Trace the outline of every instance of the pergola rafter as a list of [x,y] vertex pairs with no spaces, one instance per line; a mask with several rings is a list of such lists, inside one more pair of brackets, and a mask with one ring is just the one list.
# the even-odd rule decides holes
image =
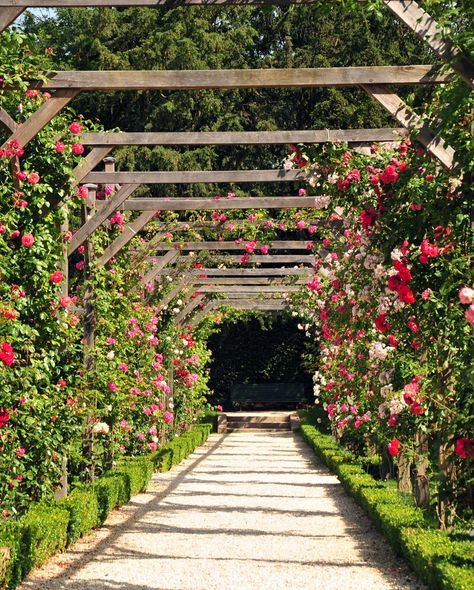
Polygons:
[[407,130],[403,127],[398,128],[350,129],[297,130],[287,131],[193,132],[150,132],[86,133],[81,136],[81,143],[88,146],[99,147],[141,146],[174,145],[242,145],[293,144],[304,143],[311,144],[338,141],[352,143],[392,142],[399,141],[408,135]]

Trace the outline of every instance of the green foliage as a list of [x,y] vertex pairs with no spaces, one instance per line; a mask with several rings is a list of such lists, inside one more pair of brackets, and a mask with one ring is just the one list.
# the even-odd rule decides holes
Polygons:
[[133,458],[125,458],[120,461],[112,473],[122,475],[127,478],[127,487],[130,491],[130,496],[134,496],[140,492],[145,490],[149,483],[153,472],[153,467],[152,463],[148,457],[135,457]]
[[179,463],[206,441],[212,429],[212,423],[200,423],[192,426],[189,431],[177,438],[169,442],[149,457],[154,466],[155,471],[166,472]]
[[56,553],[61,551],[66,547],[68,539],[69,511],[56,506],[39,504],[31,508],[19,522],[19,528],[21,532],[20,551],[18,557],[21,561],[22,576],[26,575],[32,569],[41,565],[50,557]]
[[69,511],[68,539],[67,541],[68,545],[75,543],[78,539],[86,534],[92,529],[98,526],[101,521],[99,517],[99,499],[95,489],[91,486],[87,487],[79,488],[73,491],[69,496],[58,503],[59,507]]

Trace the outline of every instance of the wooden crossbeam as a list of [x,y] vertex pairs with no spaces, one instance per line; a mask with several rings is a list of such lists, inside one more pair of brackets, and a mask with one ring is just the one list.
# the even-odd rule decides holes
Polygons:
[[206,296],[205,294],[201,294],[190,300],[189,302],[175,318],[176,323],[180,323],[195,309],[202,303]]
[[202,285],[197,290],[201,293],[212,293],[235,294],[252,294],[275,293],[298,292],[302,287],[295,285]]
[[0,6],[8,6],[0,11],[0,33],[4,31],[9,25],[13,23],[15,19],[19,17],[24,11],[26,7],[22,7],[15,2],[9,4],[5,3],[0,3]]
[[203,269],[193,269],[189,272],[198,276],[219,277],[274,277],[297,276],[309,276],[313,274],[313,269],[309,268],[233,268],[227,269],[205,268]]
[[345,142],[367,143],[393,141],[399,140],[407,135],[407,130],[403,128],[376,128],[378,129],[318,130],[269,131],[219,132],[154,132],[86,133],[81,136],[81,144],[92,146],[128,146],[133,145],[142,146],[165,145],[231,145],[242,144],[249,145],[272,144],[291,144],[306,143],[310,144],[332,142],[337,140]]
[[453,72],[444,72],[438,66],[426,65],[404,65],[402,66],[367,66],[353,67],[252,69],[204,70],[180,70],[104,71],[62,71],[55,74],[46,82],[38,82],[37,87],[48,89],[84,91],[139,90],[190,90],[256,88],[296,88],[356,86],[363,84],[393,84],[397,85],[436,84],[449,82],[453,77]]
[[135,235],[152,219],[155,213],[152,211],[144,211],[139,217],[129,224],[125,225],[124,229],[120,236],[113,241],[105,250],[101,257],[96,261],[100,265],[104,265],[132,240]]
[[257,310],[278,310],[288,308],[288,303],[283,299],[270,299],[266,300],[244,299],[239,299],[223,299],[215,300],[216,304],[216,307],[227,306],[235,307],[240,309]]
[[[296,255],[292,254],[278,255],[274,254],[264,255],[258,255],[252,254],[248,264],[258,263],[263,264],[314,264],[316,257],[313,255]],[[219,255],[219,259],[226,264],[236,263],[237,264],[241,264],[241,255]]]
[[113,197],[105,203],[107,204],[96,212],[73,236],[68,245],[68,256],[70,256],[95,230],[99,228],[102,223],[119,208],[126,199],[136,190],[136,186],[132,185],[133,186],[122,186]]
[[424,123],[423,119],[413,112],[399,96],[384,85],[362,85],[366,92],[380,104],[401,124],[408,129],[417,131],[416,139],[426,148],[427,152],[436,158],[445,168],[450,169],[454,166],[455,158],[455,151],[448,145],[444,141],[441,137],[434,132]]
[[[222,277],[196,278],[194,283],[197,287],[203,285],[232,285],[236,286],[241,285],[241,286],[254,285],[283,285],[281,277],[254,277],[237,276],[233,277]],[[298,279],[292,284],[305,284],[308,279]]]
[[157,307],[158,311],[162,310],[176,297],[180,294],[182,290],[189,286],[192,281],[191,277],[188,275],[186,275],[180,279],[175,286],[160,302]]
[[212,183],[255,182],[287,182],[304,180],[307,174],[300,170],[293,170],[275,169],[273,170],[237,170],[215,171],[173,171],[169,172],[163,171],[137,172],[90,172],[84,179],[84,183],[131,184],[179,184]]
[[[285,197],[255,197],[215,200],[217,199],[197,199],[193,198],[181,199],[128,199],[123,205],[121,209],[131,211],[173,211],[196,210],[264,209],[287,208],[312,208],[315,204],[315,197],[283,196]],[[98,207],[103,206],[99,200]]]
[[22,125],[18,126],[2,147],[5,147],[8,142],[16,139],[23,148],[64,108],[65,108],[80,91],[76,89],[69,89],[65,88],[57,91],[53,96],[43,103],[39,109],[28,119]]
[[402,21],[424,41],[428,44],[433,51],[444,61],[448,63],[472,89],[474,86],[474,64],[469,60],[446,38],[445,34],[435,19],[421,8],[417,2],[412,0],[383,0],[384,4]]
[[175,250],[171,250],[161,257],[157,261],[151,269],[142,277],[141,282],[144,286],[155,279],[163,270],[167,266],[171,264],[179,257],[179,253]]
[[[154,247],[159,251],[165,251],[175,249],[185,251],[196,250],[194,251],[211,250],[219,251],[224,250],[239,250],[244,252],[245,242],[237,243],[234,241],[210,241],[206,242],[187,242],[182,245],[178,243],[159,243]],[[307,241],[287,240],[277,240],[271,242],[270,250],[305,250],[308,242]]]
[[194,328],[210,313],[215,309],[215,302],[216,301],[212,300],[206,304],[204,308],[199,311],[191,320],[192,321],[189,322],[193,329]]
[[5,129],[9,132],[11,133],[15,132],[18,126],[18,125],[14,119],[1,107],[0,108],[0,126]]

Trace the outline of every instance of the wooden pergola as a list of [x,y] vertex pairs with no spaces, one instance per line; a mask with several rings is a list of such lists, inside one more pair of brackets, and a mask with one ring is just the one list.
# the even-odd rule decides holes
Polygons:
[[[85,245],[86,274],[90,272],[88,266],[94,259],[90,236],[117,210],[140,212],[138,216],[125,226],[123,233],[111,243],[95,264],[105,264],[125,248],[136,234],[143,231],[159,211],[306,208],[315,207],[315,197],[272,196],[229,199],[181,198],[166,199],[132,198],[137,188],[145,184],[302,182],[307,178],[301,170],[147,171],[116,171],[111,153],[120,146],[189,145],[247,145],[319,143],[341,140],[360,150],[375,142],[390,143],[401,141],[412,131],[431,156],[448,170],[456,165],[456,153],[391,89],[392,85],[446,84],[458,74],[472,89],[474,85],[474,66],[449,40],[434,19],[412,0],[382,0],[388,10],[418,35],[449,68],[429,65],[344,67],[289,69],[130,71],[63,71],[52,74],[46,82],[37,82],[34,87],[49,91],[52,96],[20,127],[4,110],[0,109],[0,125],[10,134],[5,144],[14,139],[24,147],[65,107],[81,92],[96,91],[171,90],[188,91],[208,89],[348,87],[360,87],[392,115],[398,126],[386,129],[261,131],[231,132],[131,133],[85,133],[81,140],[90,151],[74,171],[73,187],[82,184],[88,185],[89,195],[84,207],[82,227],[78,228],[68,246],[68,257],[81,245]],[[305,242],[284,241],[271,243],[271,248],[285,254],[251,255],[251,263],[272,264],[273,268],[220,268],[188,269],[158,306],[163,309],[183,292],[188,292],[184,307],[175,318],[182,323],[199,308],[191,323],[195,325],[207,314],[224,304],[243,309],[281,310],[286,308],[286,300],[281,295],[298,289],[311,273],[311,265],[315,259],[315,254],[288,254],[292,250],[306,250]],[[171,7],[193,5],[270,5],[311,4],[313,0],[0,0],[0,33],[29,7]],[[240,256],[228,253],[243,247],[231,242],[198,242],[182,245],[163,243],[162,233],[167,230],[162,224],[157,234],[135,254],[133,268],[150,262],[150,253],[166,252],[155,259],[141,279],[143,285],[158,281],[183,258],[183,251],[221,251],[228,266],[239,262]],[[93,345],[94,320],[92,294],[90,290],[85,299],[86,343]],[[95,198],[98,183],[116,185],[118,189],[109,200],[102,201]],[[186,223],[174,226],[174,231],[185,230]],[[103,160],[105,164],[104,170],[96,170]],[[61,202],[52,202],[52,206],[62,206]],[[297,269],[283,265],[301,265]],[[283,284],[290,278],[293,284]]]

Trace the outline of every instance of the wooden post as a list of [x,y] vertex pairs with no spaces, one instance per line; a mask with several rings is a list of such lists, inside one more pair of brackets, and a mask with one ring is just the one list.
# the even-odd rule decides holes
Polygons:
[[[68,296],[69,292],[69,269],[67,249],[66,245],[62,245],[62,256],[58,266],[63,275],[63,280],[61,284],[61,296]],[[68,477],[67,464],[68,462],[66,454],[61,459],[61,476],[59,486],[56,490],[54,496],[55,500],[60,500],[68,496]],[[59,228],[61,236],[69,230],[69,221],[67,205],[64,205],[63,210],[64,218]]]
[[398,464],[398,473],[397,482],[398,490],[402,492],[412,494],[412,489],[410,473],[411,463],[408,457],[404,453],[400,453],[398,457],[397,466]]
[[425,508],[429,507],[429,497],[430,493],[429,488],[429,481],[427,476],[429,464],[429,461],[427,456],[428,450],[428,437],[420,431],[418,431],[416,437],[416,473],[414,490],[415,494],[415,498],[417,506]]
[[[85,371],[90,374],[94,369],[94,356],[96,319],[93,302],[94,291],[93,288],[93,272],[92,267],[94,256],[92,241],[88,240],[84,243],[84,279],[85,283],[84,304],[84,333],[83,342]],[[94,445],[94,435],[92,431],[93,423],[93,415],[91,417],[85,431],[85,455],[89,462],[89,480],[94,482],[95,476]],[[82,210],[82,224],[86,223],[92,216],[95,208],[97,189],[97,185],[91,184],[85,185],[88,190],[88,195]]]

